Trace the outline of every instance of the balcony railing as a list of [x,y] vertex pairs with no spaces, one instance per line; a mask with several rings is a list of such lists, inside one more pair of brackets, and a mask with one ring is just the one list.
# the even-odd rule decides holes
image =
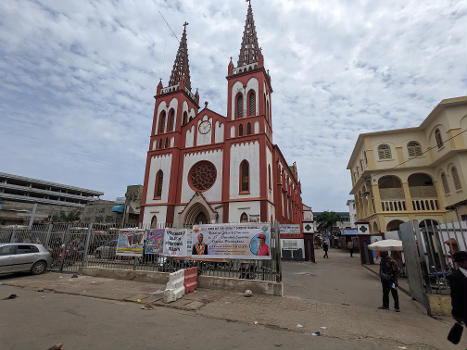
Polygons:
[[406,205],[404,200],[394,200],[392,201],[383,201],[381,202],[383,211],[406,211]]
[[433,198],[427,198],[425,199],[413,199],[412,201],[413,209],[416,211],[438,210],[439,210],[439,204],[437,199]]

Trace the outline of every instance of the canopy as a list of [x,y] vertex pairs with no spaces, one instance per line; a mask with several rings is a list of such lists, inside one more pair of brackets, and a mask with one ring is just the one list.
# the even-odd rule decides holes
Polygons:
[[124,205],[120,205],[116,206],[113,206],[111,209],[112,213],[113,212],[123,213],[124,211]]
[[373,250],[384,251],[403,251],[402,242],[403,241],[397,240],[387,239],[389,240],[383,240],[375,242],[369,245],[368,248]]

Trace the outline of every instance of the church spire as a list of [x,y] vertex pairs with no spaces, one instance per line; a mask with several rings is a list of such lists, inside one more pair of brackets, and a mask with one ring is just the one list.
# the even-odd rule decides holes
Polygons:
[[191,91],[191,86],[189,65],[187,45],[186,30],[187,22],[183,23],[184,28],[178,51],[175,59],[168,86],[178,85],[182,80],[184,85],[187,89]]
[[250,0],[247,0],[249,4],[248,3],[248,8],[242,41],[239,58],[237,63],[237,67],[239,67],[258,62],[258,57],[260,53],[257,36],[255,28],[252,9]]

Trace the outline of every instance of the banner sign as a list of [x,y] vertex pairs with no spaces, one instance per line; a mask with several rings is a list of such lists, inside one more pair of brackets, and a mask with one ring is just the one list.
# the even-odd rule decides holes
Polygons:
[[165,229],[149,229],[151,230],[146,230],[146,239],[144,247],[144,253],[147,254],[156,254],[161,255],[163,254],[163,250],[164,236]]
[[270,244],[270,228],[268,224],[254,223],[241,223],[237,224],[217,224],[197,225],[193,226],[192,241],[192,257],[204,256],[211,258],[253,259],[271,259]]
[[341,234],[342,235],[357,235],[358,233],[358,229],[342,229],[340,230]]
[[144,244],[144,238],[145,234],[143,229],[128,229],[126,230],[119,230],[119,234],[118,239],[116,250],[116,255],[123,256],[138,256],[142,255]]
[[300,225],[298,224],[279,224],[280,234],[300,234]]
[[187,255],[187,238],[188,234],[186,229],[176,229],[166,228],[165,230],[163,248],[163,255],[167,256],[186,257]]

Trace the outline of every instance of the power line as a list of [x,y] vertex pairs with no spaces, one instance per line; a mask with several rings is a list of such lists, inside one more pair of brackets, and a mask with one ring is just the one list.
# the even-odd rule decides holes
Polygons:
[[[387,169],[387,170],[391,170],[395,169],[411,160],[412,160],[418,157],[422,156],[426,153],[433,149],[433,148],[437,147],[437,145],[435,146],[431,146],[429,147],[423,152],[419,155],[416,156],[412,158],[408,158],[408,159],[404,161],[392,168]],[[464,130],[453,136],[443,141],[441,138],[441,140],[443,144],[458,136],[467,131],[465,128]]]
[[158,11],[163,20],[167,26],[171,33],[177,40],[178,42],[179,40],[177,36],[165,18],[162,14],[161,11]]

